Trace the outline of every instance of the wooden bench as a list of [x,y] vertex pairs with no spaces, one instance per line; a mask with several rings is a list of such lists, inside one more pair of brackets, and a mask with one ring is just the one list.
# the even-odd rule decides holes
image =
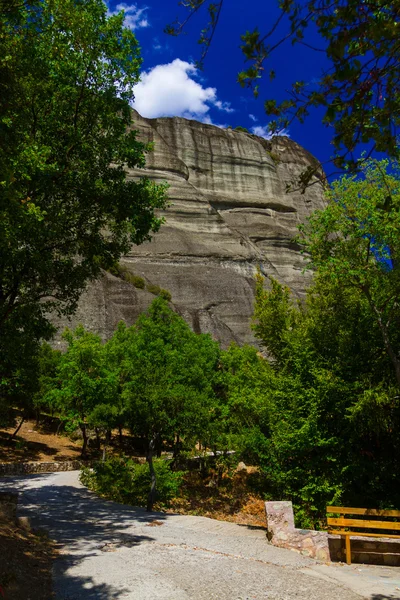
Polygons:
[[[356,508],[327,506],[327,513],[332,513],[342,515],[339,517],[331,517],[327,516],[328,529],[328,533],[342,536],[345,540],[345,545],[346,563],[351,565],[351,547],[350,540],[351,536],[371,537],[382,538],[400,538],[400,511],[394,510],[387,510]],[[367,517],[396,517],[398,520],[385,520],[383,521],[371,519]],[[374,532],[354,531],[354,529],[378,530],[379,532]],[[345,515],[358,515],[364,518],[346,518]],[[399,534],[388,534],[383,531],[399,531]]]

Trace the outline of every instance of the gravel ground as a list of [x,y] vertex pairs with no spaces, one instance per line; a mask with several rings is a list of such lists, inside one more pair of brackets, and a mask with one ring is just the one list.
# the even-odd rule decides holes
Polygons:
[[124,506],[99,499],[78,483],[78,472],[61,473],[1,479],[1,489],[16,489],[22,492],[19,514],[30,516],[33,525],[47,529],[60,546],[60,556],[54,565],[54,582],[57,600],[107,600],[116,599],[145,600],[356,600],[365,597],[381,600],[397,597],[390,595],[365,595],[350,590],[345,577],[340,582],[334,574],[339,567],[329,569],[291,551],[277,548],[267,543],[264,531],[201,517],[147,513],[143,509]]

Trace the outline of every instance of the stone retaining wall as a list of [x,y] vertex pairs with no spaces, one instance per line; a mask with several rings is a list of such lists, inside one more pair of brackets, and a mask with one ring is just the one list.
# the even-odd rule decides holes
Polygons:
[[30,474],[45,473],[78,470],[85,464],[89,465],[78,460],[74,460],[72,461],[48,462],[37,462],[15,463],[0,463],[0,476],[9,475],[19,475]]
[[[325,531],[308,530],[295,528],[292,502],[280,501],[278,502],[266,502],[265,506],[269,541],[276,546],[297,551],[303,555],[311,557],[321,561],[344,561],[344,541],[338,536],[330,535]],[[393,566],[400,566],[400,540],[385,538],[370,538],[359,536],[351,538],[352,562],[372,564],[383,564]]]
[[268,537],[273,545],[295,550],[304,555],[323,561],[330,560],[330,554],[328,542],[328,536],[326,532],[299,529],[295,528],[293,508],[291,502],[284,501],[278,502],[266,502],[265,505],[267,521]]

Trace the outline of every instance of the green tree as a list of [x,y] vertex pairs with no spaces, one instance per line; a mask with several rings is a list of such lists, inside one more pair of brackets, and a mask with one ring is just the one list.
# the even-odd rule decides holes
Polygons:
[[274,385],[274,373],[269,362],[262,357],[255,347],[247,346],[240,347],[233,343],[226,351],[221,352],[218,373],[216,379],[216,389],[219,400],[218,411],[211,422],[212,438],[215,446],[225,450],[235,450],[242,460],[249,461],[253,465],[261,464],[266,453],[266,446],[270,433],[269,429],[270,415],[269,410],[271,389]]
[[[0,336],[0,422],[5,423],[10,419],[12,408],[18,408],[22,414],[19,426],[21,426],[26,417],[33,413],[34,407],[33,398],[40,388],[40,340],[41,336],[51,335],[53,329],[49,323],[39,328],[29,310],[14,315],[12,321],[7,321]],[[18,428],[14,434],[18,433]]]
[[126,364],[128,375],[123,394],[127,404],[128,420],[132,432],[144,436],[147,442],[147,459],[149,463],[152,479],[152,486],[149,496],[148,507],[150,511],[155,499],[156,487],[155,473],[152,464],[153,454],[160,451],[162,442],[166,441],[175,445],[175,453],[184,442],[190,449],[206,429],[215,403],[213,387],[213,377],[219,354],[218,344],[207,335],[198,335],[192,332],[186,322],[169,308],[167,300],[156,298],[146,314],[142,315],[137,321],[134,334],[131,339],[131,346],[127,349]]
[[129,378],[129,361],[127,358],[134,347],[136,330],[135,326],[127,327],[125,323],[120,321],[113,335],[105,344],[105,359],[108,367],[115,377],[116,385],[114,400],[108,407],[109,412],[108,421],[111,427],[119,428],[120,444],[122,444],[122,428],[128,425],[128,417],[127,404],[123,396],[124,386]]
[[309,257],[309,266],[317,270],[319,277],[336,285],[353,290],[368,303],[371,314],[380,332],[382,340],[382,348],[390,359],[398,386],[400,387],[400,342],[398,333],[400,322],[400,309],[398,300],[400,293],[400,272],[399,267],[400,245],[400,175],[398,163],[370,160],[362,166],[362,176],[345,176],[333,184],[327,195],[328,205],[323,211],[316,211],[302,228],[304,248]]
[[[280,12],[278,19],[260,32],[258,26],[242,35],[242,51],[250,66],[239,74],[238,81],[242,86],[251,86],[258,96],[260,79],[266,74],[272,81],[275,77],[275,71],[268,67],[276,50],[284,43],[303,44],[312,50],[323,52],[329,65],[321,75],[313,74],[313,81],[294,81],[286,100],[279,104],[272,98],[265,102],[266,113],[275,119],[270,124],[271,131],[276,132],[286,127],[295,119],[303,122],[312,110],[318,108],[324,112],[323,123],[333,128],[334,162],[339,167],[346,165],[356,169],[357,164],[354,152],[359,145],[370,142],[373,149],[398,157],[397,137],[400,120],[400,52],[398,42],[398,30],[400,26],[400,15],[397,2],[384,0],[278,0]],[[222,16],[223,0],[188,0],[182,3],[187,16],[182,22],[176,22],[166,28],[167,32],[177,36],[182,31],[189,20],[205,6],[209,16],[207,25],[202,27],[199,41],[204,49],[199,63],[203,62]],[[316,171],[312,169],[302,175],[301,186],[306,186]],[[320,47],[316,47],[314,29],[320,34]]]
[[[274,281],[267,288],[260,276],[257,281],[255,332],[268,352],[274,373],[267,391],[268,431],[260,461],[262,469],[267,478],[269,493],[274,497],[292,499],[302,525],[315,524],[323,515],[327,504],[338,501],[353,505],[390,507],[397,505],[400,500],[396,483],[399,473],[397,430],[400,424],[400,411],[397,396],[395,371],[384,344],[379,325],[367,299],[359,290],[317,270],[305,305],[295,305],[284,288]],[[275,318],[278,327],[272,327]]]
[[123,13],[109,17],[103,0],[31,0],[0,11],[0,336],[12,336],[21,329],[37,338],[48,335],[48,315],[52,309],[64,314],[72,312],[87,281],[98,276],[101,266],[109,266],[134,243],[141,243],[160,227],[160,221],[153,211],[165,205],[165,187],[157,186],[145,179],[135,182],[126,178],[125,167],[143,167],[148,147],[137,141],[132,124],[130,104],[133,99],[133,88],[138,81],[141,62],[137,40],[131,31],[123,27]]
[[68,344],[67,351],[63,354],[57,371],[58,387],[50,389],[46,396],[47,402],[58,410],[70,430],[80,427],[83,440],[82,457],[86,457],[88,440],[88,426],[96,427],[105,423],[110,412],[109,407],[113,402],[116,393],[117,383],[115,376],[108,367],[105,358],[104,346],[99,336],[86,331],[82,326],[78,326],[73,332],[67,329],[63,335]]
[[58,386],[57,373],[62,357],[61,351],[55,350],[47,343],[43,342],[38,353],[37,359],[38,367],[38,380],[39,388],[33,399],[33,405],[36,411],[37,423],[39,423],[41,410],[48,408],[46,400],[46,396],[50,391]]

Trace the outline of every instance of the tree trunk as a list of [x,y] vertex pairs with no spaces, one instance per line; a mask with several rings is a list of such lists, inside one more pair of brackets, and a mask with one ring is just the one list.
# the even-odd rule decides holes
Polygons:
[[105,442],[103,447],[102,462],[105,462],[106,456],[106,452],[111,440],[111,430],[108,429],[106,432],[105,438]]
[[176,436],[176,440],[174,444],[173,453],[173,457],[174,459],[178,457],[180,453],[181,449],[180,435],[178,433]]
[[161,437],[157,436],[157,438],[155,441],[156,454],[157,458],[159,458],[161,457],[162,449],[162,442]]
[[96,449],[99,450],[100,450],[101,446],[100,432],[98,427],[95,428],[96,442]]
[[80,427],[82,433],[83,439],[83,444],[81,454],[81,458],[86,458],[87,456],[87,452],[88,438],[85,424],[81,424]]
[[26,413],[23,413],[23,414],[19,423],[17,427],[10,437],[10,441],[14,440],[20,429],[26,418]]
[[41,414],[39,409],[36,409],[36,425],[34,426],[39,427],[40,423],[40,418]]
[[182,443],[180,439],[180,435],[178,433],[176,436],[176,440],[174,444],[173,451],[173,468],[178,468],[180,465],[180,460],[182,447]]
[[123,437],[122,428],[121,426],[118,427],[119,433],[119,443],[121,447],[123,442]]
[[156,476],[153,463],[153,457],[155,448],[156,436],[154,436],[150,441],[147,455],[146,459],[149,465],[151,480],[151,485],[150,490],[148,496],[147,507],[147,511],[151,513],[156,497]]

